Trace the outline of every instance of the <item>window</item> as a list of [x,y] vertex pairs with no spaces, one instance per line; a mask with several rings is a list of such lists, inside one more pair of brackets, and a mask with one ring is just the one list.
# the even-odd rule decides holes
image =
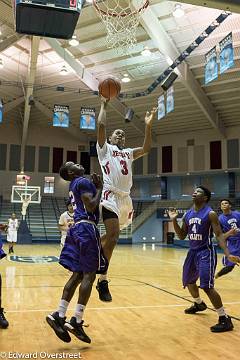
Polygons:
[[54,192],[54,184],[55,178],[53,177],[45,177],[44,180],[44,193],[47,194],[53,194]]

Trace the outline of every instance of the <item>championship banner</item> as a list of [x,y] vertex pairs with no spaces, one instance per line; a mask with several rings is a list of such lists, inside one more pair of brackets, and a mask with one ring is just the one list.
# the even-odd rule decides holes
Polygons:
[[96,120],[95,115],[96,117],[95,108],[93,108],[81,107],[80,120],[80,129],[93,130],[97,129],[96,128]]
[[208,52],[205,56],[205,84],[207,84],[212,81],[218,78],[218,70],[217,57],[216,46]]
[[224,73],[225,71],[234,66],[234,55],[232,39],[232,33],[230,33],[219,43],[220,51],[220,74]]
[[165,100],[164,95],[161,95],[158,99],[158,120],[162,119],[165,115]]
[[2,122],[3,118],[3,104],[1,98],[0,100],[0,124]]
[[174,109],[174,90],[173,86],[167,90],[167,94],[166,107],[166,112],[169,113],[173,111]]
[[69,127],[69,106],[55,104],[54,107],[53,122],[53,126],[58,127],[62,127],[66,128]]

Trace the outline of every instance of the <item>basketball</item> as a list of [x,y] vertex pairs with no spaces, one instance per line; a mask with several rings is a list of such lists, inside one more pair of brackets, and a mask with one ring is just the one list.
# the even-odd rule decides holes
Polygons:
[[107,78],[99,83],[99,88],[98,86],[99,94],[102,96],[107,99],[111,99],[118,96],[121,90],[121,86],[120,82],[116,79],[112,78]]

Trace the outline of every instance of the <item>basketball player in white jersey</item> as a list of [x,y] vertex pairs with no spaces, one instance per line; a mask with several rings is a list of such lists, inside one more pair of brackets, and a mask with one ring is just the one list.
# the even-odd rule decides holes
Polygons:
[[66,205],[68,210],[61,214],[59,220],[59,229],[61,232],[61,238],[60,247],[63,248],[65,241],[68,229],[72,226],[74,222],[74,217],[73,219],[74,214],[73,207],[70,201],[68,201]]
[[[138,158],[147,154],[151,148],[151,130],[154,115],[158,109],[154,108],[149,112],[147,112],[145,118],[145,136],[143,146],[138,148],[125,148],[125,134],[123,130],[119,129],[115,130],[109,138],[110,144],[107,143],[106,126],[106,109],[108,101],[106,99],[102,99],[101,107],[98,119],[98,127],[97,150],[99,162],[101,166],[103,174],[103,185],[102,198],[100,206],[102,213],[103,221],[105,225],[106,233],[102,238],[102,242],[104,253],[110,263],[113,250],[118,240],[120,231],[129,225],[132,221],[133,210],[132,201],[129,195],[132,184],[132,162]],[[108,286],[107,274],[102,274],[99,279],[97,285],[100,300],[105,301],[113,301]]]
[[16,217],[15,213],[12,213],[11,218],[8,219],[8,228],[7,237],[7,241],[9,244],[9,254],[14,252],[13,248],[17,241],[17,234],[18,224],[18,220]]

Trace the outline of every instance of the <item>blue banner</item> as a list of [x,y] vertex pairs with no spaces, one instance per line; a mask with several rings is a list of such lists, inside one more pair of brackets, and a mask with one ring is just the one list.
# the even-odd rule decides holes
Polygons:
[[234,66],[234,55],[232,39],[232,33],[230,33],[219,43],[220,51],[220,74],[224,73],[225,71]]
[[81,108],[80,121],[80,129],[93,130],[97,129],[96,128],[95,110],[95,108],[91,108],[83,107]]
[[53,122],[53,126],[58,127],[62,127],[66,128],[69,127],[69,106],[55,104],[54,107]]
[[162,119],[165,115],[165,100],[164,95],[161,95],[158,99],[158,120]]
[[218,78],[218,70],[217,57],[216,46],[208,52],[205,56],[205,84],[207,84],[212,81]]
[[3,118],[3,104],[1,98],[0,100],[0,124],[2,122]]
[[173,111],[174,109],[174,90],[173,86],[167,90],[167,94],[166,107],[166,112],[169,113]]

